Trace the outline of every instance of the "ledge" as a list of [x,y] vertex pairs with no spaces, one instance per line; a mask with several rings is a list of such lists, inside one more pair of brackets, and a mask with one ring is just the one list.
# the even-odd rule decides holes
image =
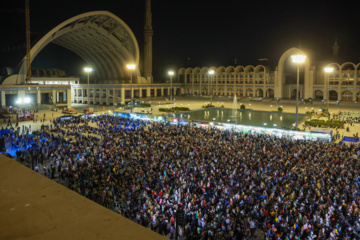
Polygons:
[[0,239],[32,239],[36,240],[41,239],[110,239],[125,239],[129,240],[134,239],[160,239],[165,240],[166,238],[112,211],[107,209],[92,201],[35,172],[15,161],[5,156],[0,154],[0,224],[1,228],[0,235]]

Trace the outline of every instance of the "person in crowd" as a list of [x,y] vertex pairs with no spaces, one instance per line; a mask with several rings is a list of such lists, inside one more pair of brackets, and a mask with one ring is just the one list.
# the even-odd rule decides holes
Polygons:
[[182,209],[185,213],[185,224],[179,228],[183,239],[235,239],[252,238],[279,239],[359,239],[360,221],[359,206],[360,202],[359,177],[360,167],[358,160],[360,153],[360,147],[312,141],[299,141],[273,136],[257,134],[250,135],[230,130],[221,130],[211,127],[203,129],[188,125],[176,125],[160,122],[149,122],[113,116],[97,116],[83,119],[79,122],[61,121],[54,121],[51,129],[43,127],[40,131],[35,132],[32,144],[26,137],[17,136],[16,144],[27,148],[18,150],[18,159],[30,159],[36,163],[41,160],[45,163],[44,174],[55,179],[56,171],[59,177],[58,181],[66,182],[66,186],[94,201],[140,224],[169,237],[174,239],[176,232],[176,212]]

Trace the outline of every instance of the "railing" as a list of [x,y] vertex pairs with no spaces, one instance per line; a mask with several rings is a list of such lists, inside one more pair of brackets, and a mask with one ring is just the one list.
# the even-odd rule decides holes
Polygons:
[[[246,83],[244,84],[251,85],[252,85],[256,87],[262,87],[265,85],[263,84],[267,85],[271,85],[270,86],[275,85],[275,83],[266,83],[261,82],[259,83],[255,83],[245,82]],[[193,85],[198,86],[200,85],[200,83],[196,83],[192,84],[193,83],[187,83],[189,84],[185,84],[185,86],[189,86]],[[239,82],[241,83],[236,83],[235,82],[235,86],[237,86],[241,87],[244,83],[244,82]],[[234,84],[233,82],[229,82],[231,83],[226,83],[226,85],[231,86],[233,86]],[[221,82],[223,83],[218,83],[218,85],[225,85],[225,83],[226,82]],[[204,88],[207,83],[203,84]],[[215,84],[216,83],[213,83],[213,88]],[[322,84],[321,86],[323,86]]]

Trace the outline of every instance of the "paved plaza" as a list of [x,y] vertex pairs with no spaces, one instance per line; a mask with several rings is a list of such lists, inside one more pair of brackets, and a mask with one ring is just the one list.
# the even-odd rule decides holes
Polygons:
[[[169,108],[173,106],[184,107],[189,107],[191,111],[203,109],[202,106],[210,103],[210,97],[206,96],[200,97],[185,97],[177,96],[171,104],[167,98],[152,98],[140,99],[138,102],[151,103],[152,115],[157,116],[167,115],[168,113],[159,111],[159,108]],[[272,102],[268,99],[261,101],[252,101],[247,98],[246,99],[237,99],[237,109],[240,109],[240,105],[244,104],[247,109],[262,111],[276,111],[278,107],[282,107],[284,113],[295,113],[296,100],[283,100],[279,102]],[[29,121],[19,122],[20,130],[23,126],[30,127],[31,131],[39,130],[43,124],[50,126],[53,119],[66,115],[61,111],[63,110],[52,111],[52,106],[45,107],[43,106],[41,111],[35,107],[30,107],[35,116],[36,121]],[[352,103],[340,103],[339,105],[331,104],[329,107],[331,114],[337,114],[340,112],[347,112],[354,116],[360,117],[360,103],[356,104]],[[320,118],[320,109],[325,106],[321,101],[315,102],[312,104],[299,103],[299,114],[304,114],[308,111],[314,110],[315,115],[311,116],[312,119],[317,118],[326,120],[326,118]],[[340,142],[343,136],[353,137],[360,134],[360,123],[354,123],[352,124],[345,124],[345,127],[337,130],[340,135],[340,138],[336,139],[335,142]],[[213,99],[213,105],[216,107],[233,108],[234,102],[232,98],[226,97],[217,97]],[[131,113],[129,109],[120,111],[118,106],[107,106],[91,105],[95,110],[95,114],[101,114],[116,110],[127,113]],[[72,106],[78,113],[73,115],[80,115],[89,106],[86,104],[72,104]],[[12,147],[10,142],[6,142],[7,153],[14,156],[17,149]],[[0,128],[9,128],[7,122],[1,119],[0,122]],[[134,113],[140,113],[144,110],[150,108],[139,108],[135,107],[133,110]],[[304,128],[302,122],[299,122],[299,127],[301,130],[309,132],[310,128]],[[13,115],[12,121],[15,122],[15,115]],[[348,127],[350,131],[346,131]]]
[[[202,106],[209,103],[209,98],[203,97],[204,98],[188,97],[179,97],[171,104],[165,99],[144,99],[144,102],[152,104],[152,114],[158,116],[167,114],[159,111],[159,108],[175,106],[182,106],[189,107],[191,111],[202,109]],[[276,111],[278,107],[282,107],[285,113],[295,113],[295,101],[280,101],[279,103],[275,103],[265,100],[261,102],[250,101],[249,99],[240,99],[237,103],[238,109],[240,108],[240,104],[244,104],[247,109],[265,111]],[[40,129],[42,124],[47,125],[51,125],[53,119],[64,115],[60,110],[56,111],[52,111],[49,109],[44,109],[34,113],[36,121],[19,122],[19,126],[22,130],[23,125],[29,127],[32,131]],[[314,102],[316,103],[307,105],[301,104],[299,107],[299,113],[303,114],[312,110],[318,115],[311,117],[315,118],[319,116],[320,110],[322,107],[321,102]],[[348,112],[356,116],[358,109],[353,107],[349,104],[344,104],[341,106],[331,106],[329,111],[333,114],[337,114],[339,111]],[[233,100],[229,98],[215,98],[212,103],[216,107],[233,108]],[[351,127],[349,123],[345,125],[345,129],[340,129],[340,134],[346,136],[351,136],[359,132],[359,124],[355,123]],[[90,106],[94,107],[97,114],[101,114],[116,109],[116,106]],[[87,105],[74,104],[73,107],[78,111],[77,115],[81,114]],[[255,232],[255,236],[251,239],[262,239],[263,234],[259,229]],[[56,181],[62,185],[67,186],[65,179],[60,180],[60,174],[59,177]],[[145,108],[135,108],[133,112],[140,112]],[[16,149],[12,148],[9,153],[14,156]],[[24,165],[30,167],[30,162],[24,162]],[[6,127],[7,123],[2,122],[0,126]],[[345,131],[347,127],[351,128],[349,132]],[[11,143],[8,142],[6,146],[11,147]],[[40,174],[42,167],[40,164]],[[125,112],[130,112],[130,110],[126,110]],[[91,124],[95,126],[97,124],[93,123]],[[170,237],[168,233],[166,237]],[[307,132],[310,129],[306,128]],[[299,126],[302,126],[301,122]]]
[[[189,107],[191,111],[203,109],[202,106],[210,103],[210,97],[206,96],[202,97],[185,97],[177,96],[171,105],[167,98],[148,98],[140,100],[138,102],[151,103],[152,115],[157,116],[167,115],[167,113],[159,111],[159,108],[165,108],[174,106],[183,107]],[[272,102],[266,98],[262,101],[251,101],[247,98],[245,99],[237,99],[237,108],[240,109],[240,105],[244,104],[247,109],[263,111],[276,111],[278,107],[282,107],[284,113],[295,113],[296,100],[282,100],[279,102]],[[48,109],[40,110],[34,114],[37,121],[36,122],[30,121],[19,122],[19,128],[24,125],[28,127],[31,126],[31,130],[39,130],[42,124],[49,125],[53,119],[64,115],[61,110],[55,111],[49,110],[53,107],[48,106]],[[340,103],[339,105],[329,104],[330,114],[336,114],[340,112],[346,112],[350,113],[354,116],[360,116],[360,103]],[[314,110],[315,114],[310,118],[320,118],[321,108],[326,106],[320,101],[316,101],[312,104],[299,102],[299,114],[304,114],[308,111]],[[360,123],[355,123],[353,124],[345,124],[344,129],[337,129],[341,136],[353,136],[360,133]],[[234,99],[227,97],[217,97],[213,99],[213,105],[216,107],[233,108]],[[118,106],[107,106],[91,105],[95,108],[95,113],[100,114],[107,113],[111,110],[118,110]],[[82,114],[83,110],[88,107],[87,104],[72,104],[72,107],[77,110],[77,115]],[[7,123],[0,119],[0,127],[7,128]],[[137,112],[141,113],[141,111],[148,108],[134,108],[133,112]],[[310,128],[302,128],[303,123],[299,123],[299,127],[301,130],[310,131]],[[119,110],[119,111],[128,113],[131,111],[129,110]],[[336,141],[338,142],[342,139],[338,139]],[[347,131],[347,127],[349,127],[349,131]],[[35,109],[35,106],[30,109]]]
[[[163,98],[144,99],[144,102],[153,104],[152,115],[159,116],[168,114],[158,110],[161,108],[174,106],[183,107],[189,107],[191,111],[203,109],[202,106],[210,103],[210,97],[206,96],[207,97],[176,97],[174,102],[171,105],[168,100]],[[244,104],[247,109],[262,111],[277,111],[278,107],[282,107],[285,113],[296,113],[296,100],[282,100],[278,102],[272,102],[268,99],[261,101],[252,101],[248,98],[237,100],[237,109],[240,109],[240,105]],[[346,112],[350,113],[354,116],[360,116],[360,103],[340,103],[339,105],[335,104],[329,104],[330,114],[337,114],[340,112]],[[299,102],[299,106],[298,110],[299,114],[306,114],[306,112],[314,110],[315,114],[311,117],[312,119],[316,118],[325,119],[320,117],[321,109],[327,107],[320,101],[316,101],[312,104]],[[360,133],[360,124],[355,123],[352,125],[346,123],[344,129],[337,129],[341,136],[352,136],[357,133]],[[232,98],[226,97],[217,97],[213,99],[213,105],[216,107],[233,108],[234,102]],[[310,131],[309,128],[304,129],[300,121],[299,126],[300,130]],[[133,112],[141,112],[144,108],[134,108]],[[114,106],[107,106],[105,111],[114,109]],[[99,113],[102,112],[101,106],[97,107]],[[346,131],[347,127],[349,127],[349,131]],[[126,110],[125,112],[130,112],[130,110]],[[80,109],[82,105],[78,105]],[[338,143],[341,139],[337,139]]]

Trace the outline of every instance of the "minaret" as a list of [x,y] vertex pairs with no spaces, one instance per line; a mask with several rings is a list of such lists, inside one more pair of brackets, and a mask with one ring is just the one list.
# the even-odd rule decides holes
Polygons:
[[338,53],[339,47],[337,42],[337,38],[336,38],[333,46],[332,47],[333,53],[333,57],[336,57],[334,58],[338,57]]
[[148,80],[148,84],[153,82],[152,69],[152,41],[153,31],[152,26],[151,5],[151,0],[145,0],[146,4],[145,17],[144,38],[144,77]]

